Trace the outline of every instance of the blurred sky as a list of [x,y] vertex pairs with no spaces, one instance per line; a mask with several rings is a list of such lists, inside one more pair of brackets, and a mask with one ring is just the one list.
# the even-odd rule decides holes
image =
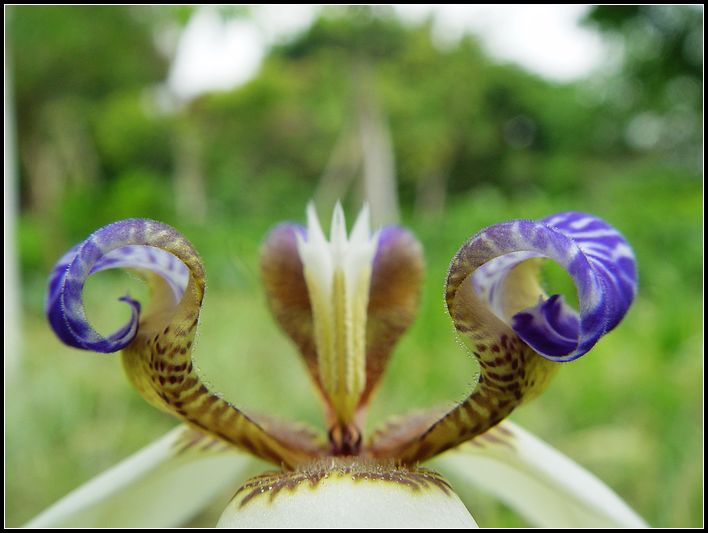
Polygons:
[[[396,11],[403,20],[420,21],[432,14],[435,18],[435,26],[440,45],[460,37],[466,31],[478,35],[489,54],[497,59],[514,61],[547,78],[559,81],[568,81],[586,75],[607,57],[607,49],[599,34],[579,25],[579,20],[590,7],[582,5],[508,6],[447,5],[421,5],[395,5]],[[267,46],[284,40],[310,25],[319,7],[311,5],[268,5],[253,7],[252,17],[222,20],[213,7],[202,7],[195,13],[178,42],[176,56],[168,82],[171,91],[180,98],[188,99],[210,89],[227,89],[245,82],[257,72]]]

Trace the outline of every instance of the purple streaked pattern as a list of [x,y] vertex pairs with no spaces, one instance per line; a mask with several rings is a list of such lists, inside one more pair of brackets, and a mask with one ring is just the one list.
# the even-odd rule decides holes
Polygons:
[[107,337],[101,335],[93,329],[86,318],[83,305],[82,292],[85,281],[93,273],[113,268],[130,268],[148,270],[160,275],[172,290],[175,305],[180,301],[189,281],[189,271],[186,265],[171,253],[157,247],[166,242],[184,238],[172,228],[162,223],[145,219],[128,219],[102,227],[63,255],[54,267],[50,276],[45,309],[50,324],[57,335],[64,343],[73,347],[105,353],[115,352],[127,346],[136,335],[141,307],[139,302],[127,296],[119,298],[131,306],[131,319],[121,328]]
[[[594,216],[578,212],[566,212],[547,217],[539,221],[519,220],[493,225],[483,230],[470,239],[460,251],[479,262],[470,277],[474,289],[496,316],[510,324],[517,335],[541,355],[551,360],[562,362],[574,360],[588,352],[603,335],[613,329],[625,315],[636,293],[637,277],[634,255],[628,243],[616,229]],[[503,307],[511,295],[504,293],[508,276],[518,264],[533,258],[548,258],[557,262],[567,270],[576,284],[580,309],[576,311],[566,304],[560,294],[547,298],[540,297],[537,305],[522,310],[509,317],[505,315]]]

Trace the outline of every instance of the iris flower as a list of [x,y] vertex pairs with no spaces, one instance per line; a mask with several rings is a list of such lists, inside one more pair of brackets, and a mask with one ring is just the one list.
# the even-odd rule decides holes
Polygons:
[[[307,226],[284,222],[271,231],[262,248],[261,274],[273,318],[297,346],[324,408],[324,426],[322,431],[259,414],[247,414],[207,386],[190,358],[205,288],[204,266],[196,250],[185,237],[167,224],[145,219],[127,219],[100,228],[60,258],[50,277],[46,306],[49,323],[60,340],[75,348],[104,353],[120,351],[128,379],[150,404],[179,418],[183,425],[70,494],[31,521],[31,526],[165,526],[182,524],[224,490],[242,481],[254,456],[276,467],[244,482],[221,515],[219,526],[477,526],[451,487],[470,483],[488,490],[537,526],[645,526],[644,521],[596,477],[526,431],[504,419],[516,408],[540,394],[561,366],[588,353],[604,334],[618,326],[636,294],[636,268],[632,249],[618,231],[593,215],[568,211],[536,221],[516,220],[493,225],[470,237],[452,259],[445,287],[445,302],[455,327],[479,363],[478,383],[467,397],[453,407],[414,412],[392,419],[369,435],[363,434],[369,401],[376,390],[396,342],[414,320],[424,268],[421,247],[411,231],[390,225],[372,232],[365,206],[348,235],[342,207],[336,206],[327,240],[311,204],[307,210]],[[150,286],[150,306],[143,312],[140,303],[127,296],[121,298],[133,310],[129,322],[108,337],[96,332],[85,315],[81,294],[87,277],[96,272],[119,267],[138,270]],[[540,263],[547,258],[562,265],[576,284],[579,306],[574,310],[561,295],[547,295],[539,283]],[[420,465],[432,460],[434,470]]]

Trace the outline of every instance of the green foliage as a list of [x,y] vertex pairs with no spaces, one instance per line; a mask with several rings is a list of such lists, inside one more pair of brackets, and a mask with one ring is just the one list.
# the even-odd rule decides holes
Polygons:
[[15,6],[10,10],[11,53],[15,72],[16,94],[19,99],[18,109],[30,111],[23,106],[30,100],[39,101],[72,94],[90,99],[100,98],[107,92],[122,88],[139,88],[165,74],[166,62],[155,53],[148,22],[135,17],[130,10],[122,7],[70,6]]
[[110,176],[125,170],[127,161],[135,162],[156,172],[165,175],[169,174],[172,164],[171,130],[175,127],[171,117],[157,115],[155,111],[150,109],[147,91],[113,92],[103,101],[93,117],[96,147],[101,156],[101,161]]
[[586,22],[603,30],[624,48],[621,70],[605,80],[606,92],[614,97],[607,99],[606,106],[626,128],[626,142],[630,147],[640,150],[650,149],[691,168],[699,168],[702,154],[702,130],[700,118],[703,102],[703,12],[700,6],[596,6],[587,15]]
[[371,59],[388,59],[407,47],[408,36],[404,25],[394,16],[391,6],[349,6],[328,8],[303,37],[275,52],[292,59],[299,59],[316,54],[324,50],[329,50],[338,55],[367,57]]
[[[700,81],[702,74],[702,50],[701,39],[703,14],[698,6],[595,6],[586,17],[587,22],[598,26],[605,31],[618,33],[627,37],[625,42],[629,49],[626,58],[626,67],[623,76],[632,76],[642,80],[648,93],[659,97],[667,82],[678,76],[686,76]],[[691,103],[697,107],[700,103],[698,99]]]

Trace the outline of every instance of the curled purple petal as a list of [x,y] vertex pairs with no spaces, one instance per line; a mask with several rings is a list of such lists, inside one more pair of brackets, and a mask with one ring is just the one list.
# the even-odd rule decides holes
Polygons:
[[[571,361],[587,353],[602,336],[616,326],[626,313],[636,293],[637,279],[634,255],[629,245],[619,232],[607,223],[591,215],[575,212],[565,212],[537,221],[520,220],[498,224],[481,231],[467,242],[464,248],[465,257],[473,259],[474,265],[467,265],[472,271],[472,284],[476,292],[498,318],[511,325],[516,334],[542,356],[555,361]],[[510,293],[524,288],[510,282],[512,271],[523,263],[534,258],[550,258],[565,268],[574,281],[578,292],[579,309],[575,311],[565,303],[559,295],[543,298],[536,305],[508,312],[515,295]]]
[[123,327],[106,337],[95,331],[86,318],[83,305],[82,292],[85,281],[92,273],[113,268],[130,268],[148,270],[160,275],[170,287],[175,304],[180,301],[189,280],[189,271],[186,265],[171,253],[156,247],[170,237],[179,235],[174,229],[161,223],[144,219],[129,219],[108,225],[96,231],[84,241],[70,250],[57,262],[50,275],[45,309],[50,324],[57,335],[64,343],[73,347],[105,353],[118,351],[130,343],[137,333],[139,315],[141,308],[140,303],[127,296],[119,299],[131,306],[131,317]]
[[538,352],[551,357],[562,357],[575,349],[577,345],[577,338],[579,330],[579,320],[576,312],[563,302],[563,296],[555,295],[546,300],[542,300],[537,306],[515,314],[512,318],[513,330]]
[[[466,398],[420,433],[408,434],[371,450],[375,457],[394,459],[404,464],[418,463],[484,433],[505,418],[520,405],[542,393],[559,367],[556,363],[575,359],[586,353],[602,335],[617,325],[626,312],[636,292],[636,274],[633,254],[624,238],[612,227],[590,215],[569,212],[556,215],[539,221],[519,220],[493,225],[479,232],[467,240],[452,259],[445,290],[445,300],[456,329],[463,337],[479,364],[479,378],[476,386]],[[579,306],[577,311],[568,306],[560,295],[546,296],[539,283],[540,263],[543,258],[552,259],[565,268],[576,284]]]

